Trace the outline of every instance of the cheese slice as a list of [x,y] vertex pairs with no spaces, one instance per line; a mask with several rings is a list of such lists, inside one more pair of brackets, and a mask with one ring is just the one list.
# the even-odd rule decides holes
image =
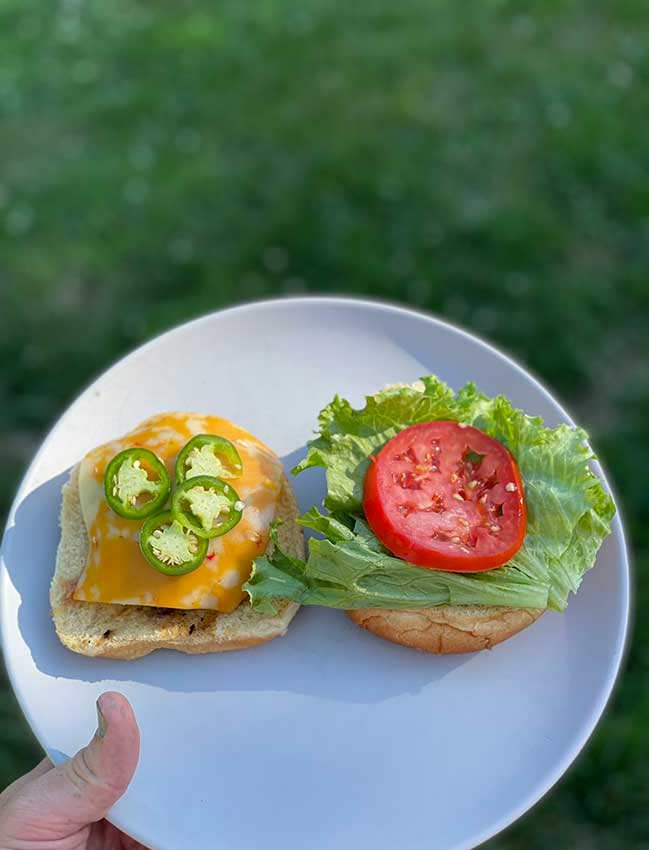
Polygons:
[[[282,464],[273,452],[250,433],[227,420],[216,417],[181,413],[169,413],[151,417],[121,439],[114,440],[93,450],[82,460],[79,470],[79,491],[83,518],[88,532],[89,548],[86,566],[73,594],[74,599],[93,602],[156,606],[180,609],[212,609],[228,613],[233,611],[245,597],[242,586],[249,577],[253,559],[265,551],[282,484]],[[119,452],[130,447],[141,446],[151,450],[165,463],[173,485],[175,461],[179,452],[191,437],[201,433],[219,435],[234,443],[242,459],[242,474],[228,480],[244,503],[241,521],[230,531],[210,541],[206,559],[196,570],[182,576],[166,576],[147,563],[139,548],[139,533],[143,522],[118,517],[109,507],[104,496],[104,475],[107,464]]]

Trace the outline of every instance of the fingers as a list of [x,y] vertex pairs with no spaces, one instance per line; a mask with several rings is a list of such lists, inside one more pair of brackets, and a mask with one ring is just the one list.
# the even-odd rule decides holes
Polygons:
[[102,695],[98,701],[98,729],[90,744],[61,766],[61,779],[55,780],[46,775],[43,780],[52,794],[52,800],[67,820],[76,820],[81,825],[101,819],[107,811],[125,791],[135,771],[139,755],[139,732],[131,706],[121,694],[109,692]]
[[[102,819],[108,810],[125,791],[135,771],[139,755],[139,731],[131,706],[123,696],[114,692],[107,692],[98,699],[98,728],[92,740],[70,760],[41,774],[34,780],[24,783],[3,809],[0,827],[6,826],[7,818],[11,818],[13,832],[21,831],[20,837],[26,840],[54,840],[71,835],[86,825]],[[3,833],[0,828],[0,840]]]
[[0,809],[6,805],[25,785],[39,777],[53,768],[52,762],[48,758],[44,758],[38,765],[26,774],[16,780],[3,791],[0,795]]

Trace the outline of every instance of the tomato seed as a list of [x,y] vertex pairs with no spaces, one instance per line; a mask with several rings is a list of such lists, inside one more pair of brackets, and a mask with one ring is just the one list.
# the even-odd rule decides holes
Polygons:
[[404,461],[411,463],[417,463],[417,458],[415,453],[413,447],[409,447],[406,451],[400,453],[394,456],[394,460]]
[[398,473],[392,473],[393,482],[404,489],[415,490],[420,490],[422,487],[422,482],[412,471],[405,471]]

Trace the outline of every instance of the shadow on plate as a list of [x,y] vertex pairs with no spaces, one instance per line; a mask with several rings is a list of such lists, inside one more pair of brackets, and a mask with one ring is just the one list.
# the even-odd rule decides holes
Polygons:
[[[48,593],[59,537],[58,519],[61,489],[69,474],[68,470],[38,487],[23,500],[5,537],[4,558],[9,577],[21,597],[17,624],[37,668],[46,675],[90,682],[103,682],[118,689],[121,683],[141,683],[164,691],[185,693],[279,691],[345,702],[376,703],[405,694],[414,694],[467,662],[471,656],[431,656],[387,643],[357,628],[342,611],[304,607],[293,621],[286,636],[250,650],[198,656],[190,656],[164,649],[133,661],[88,658],[66,650],[57,639],[50,614]],[[322,478],[319,470],[296,478],[298,496],[302,509],[322,500]],[[282,458],[288,471],[303,455],[303,447]],[[391,676],[384,676],[385,664],[390,664]]]

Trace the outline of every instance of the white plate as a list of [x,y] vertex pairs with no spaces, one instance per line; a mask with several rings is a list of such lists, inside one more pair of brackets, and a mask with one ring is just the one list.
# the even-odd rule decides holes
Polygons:
[[[298,299],[257,303],[210,315],[154,339],[103,374],[63,415],[45,441],[23,481],[9,519],[2,559],[2,636],[9,675],[25,715],[43,747],[57,760],[75,752],[94,732],[94,700],[104,689],[119,689],[132,701],[142,732],[141,761],[130,789],[110,813],[112,822],[156,850],[293,850],[353,847],[362,850],[467,850],[498,832],[533,805],[563,774],[589,737],[606,704],[622,659],[629,609],[629,572],[620,518],[565,614],[552,613],[491,653],[437,657],[394,646],[356,628],[341,611],[302,609],[285,637],[253,650],[195,658],[166,650],[132,662],[87,659],[67,651],[58,642],[48,613],[48,587],[57,547],[60,489],[70,467],[90,448],[132,428],[140,420],[160,410],[186,409],[218,413],[245,426],[277,450],[288,469],[301,457],[319,411],[337,392],[355,403],[385,384],[436,373],[456,388],[472,379],[488,394],[504,393],[531,414],[541,414],[551,426],[570,419],[557,402],[524,370],[484,342],[438,320],[390,305],[333,298]],[[302,509],[324,498],[324,477],[312,470],[295,480]]]

